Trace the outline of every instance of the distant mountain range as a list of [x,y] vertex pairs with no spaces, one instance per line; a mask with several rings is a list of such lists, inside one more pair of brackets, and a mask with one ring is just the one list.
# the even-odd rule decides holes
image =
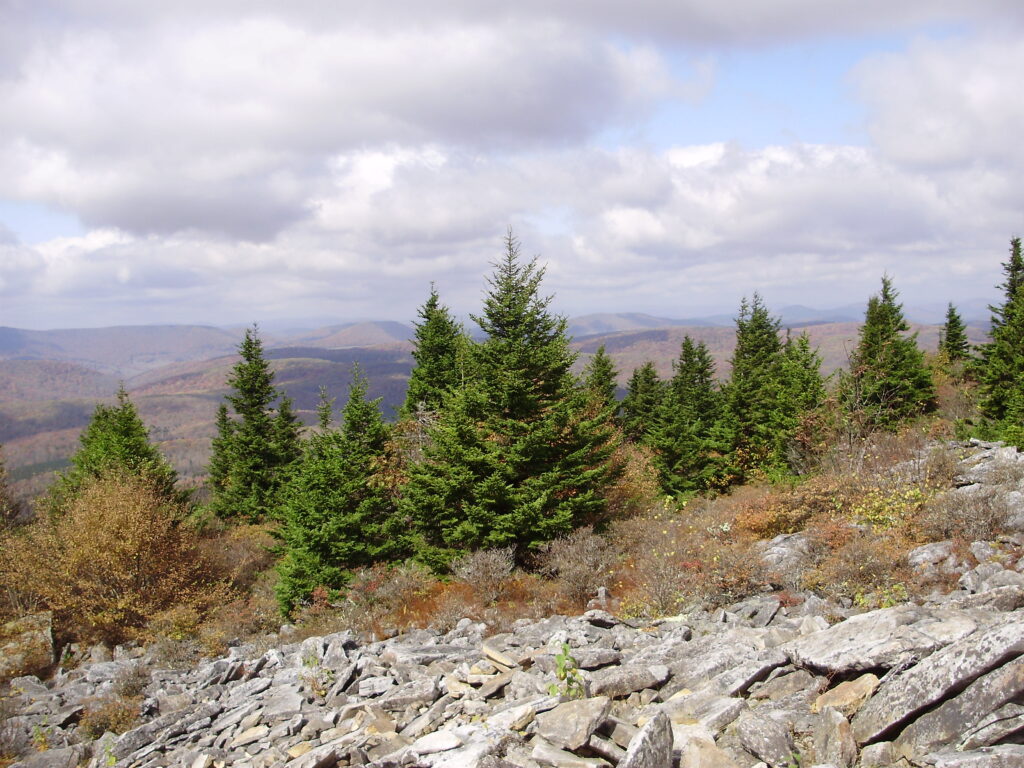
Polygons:
[[[122,380],[159,445],[187,481],[197,481],[204,473],[217,403],[221,401],[243,329],[200,326],[129,326],[108,328],[35,331],[0,327],[0,442],[17,491],[29,496],[45,487],[53,471],[65,465],[98,400],[110,400]],[[370,397],[380,397],[386,418],[401,403],[412,362],[412,326],[390,321],[367,321],[264,334],[266,354],[276,372],[276,383],[292,397],[301,418],[312,424],[320,385],[326,386],[339,411],[344,404],[353,365],[358,363],[369,379]],[[720,315],[679,321],[640,313],[599,313],[571,319],[568,327],[579,355],[577,371],[602,344],[618,368],[621,387],[635,368],[650,359],[663,377],[669,377],[684,335],[706,342],[715,360],[719,378],[726,377],[735,340],[733,317]],[[850,307],[824,311],[795,306],[782,309],[783,325],[797,333],[806,332],[821,355],[825,374],[844,366],[855,343],[863,309]],[[937,325],[916,325],[922,349],[936,349],[938,336]],[[984,341],[984,328],[974,324],[967,329],[972,343]]]

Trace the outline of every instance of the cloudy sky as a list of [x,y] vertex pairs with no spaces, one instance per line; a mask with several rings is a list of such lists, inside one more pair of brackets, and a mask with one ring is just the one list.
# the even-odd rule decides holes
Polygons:
[[1017,0],[516,0],[380,0],[187,0],[152,4],[129,0],[0,0],[0,325],[35,328],[176,322],[230,323],[413,318],[433,282],[456,312],[476,311],[488,269],[511,225],[528,255],[539,254],[560,313],[641,311],[675,318],[735,309],[740,297],[757,289],[775,307],[798,303],[820,308],[864,301],[887,270],[908,305],[993,297],[1010,236],[1024,232],[1024,35],[1024,5]]

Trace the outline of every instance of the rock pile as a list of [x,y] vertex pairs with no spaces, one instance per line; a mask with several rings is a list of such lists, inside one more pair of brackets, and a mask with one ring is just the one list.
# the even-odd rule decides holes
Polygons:
[[[248,658],[246,647],[191,671],[150,670],[143,724],[119,736],[108,733],[88,745],[78,737],[76,723],[87,703],[110,690],[118,676],[148,662],[143,657],[85,664],[45,685],[30,676],[14,680],[21,714],[7,723],[30,733],[44,730],[51,749],[24,760],[19,766],[73,766],[91,755],[90,766],[211,766],[321,768],[332,766],[528,766],[637,768],[768,765],[774,768],[818,764],[837,766],[935,765],[943,768],[1024,765],[1024,688],[1024,587],[1004,584],[972,595],[963,590],[926,607],[909,604],[852,616],[829,625],[820,600],[786,608],[775,595],[751,599],[725,609],[643,625],[621,621],[602,611],[517,624],[511,632],[484,638],[484,626],[465,619],[448,635],[420,629],[382,642],[361,644],[349,633],[311,638]],[[578,666],[585,696],[568,700],[554,672],[565,643]]]
[[[6,720],[7,736],[50,746],[15,765],[25,768],[184,766],[194,768],[331,768],[335,766],[490,768],[582,768],[589,765],[628,768],[750,768],[928,766],[939,768],[1007,768],[1024,765],[1024,575],[1018,569],[1022,541],[975,542],[969,563],[947,542],[920,547],[909,556],[917,567],[961,572],[959,591],[863,614],[809,595],[785,601],[770,593],[720,609],[650,622],[625,621],[598,609],[578,616],[517,621],[509,632],[486,637],[485,626],[464,618],[451,633],[417,630],[382,641],[364,642],[347,631],[260,650],[247,645],[189,671],[160,669],[142,652],[81,664],[44,683],[32,676],[13,680],[17,715]],[[142,724],[120,735],[106,733],[90,743],[79,726],[84,710],[132,674],[142,682]],[[782,537],[766,545],[763,556],[775,562],[800,555],[799,537]]]

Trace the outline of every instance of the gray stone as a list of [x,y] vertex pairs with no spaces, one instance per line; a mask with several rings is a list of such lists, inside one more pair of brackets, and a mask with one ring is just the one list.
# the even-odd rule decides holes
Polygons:
[[746,712],[737,721],[737,733],[744,749],[775,768],[787,768],[793,761],[793,744],[788,730],[776,721],[751,712]]
[[673,735],[669,718],[663,713],[659,713],[644,725],[631,741],[624,757],[618,764],[618,768],[670,768],[672,760]]
[[811,691],[817,692],[824,683],[823,679],[816,677],[805,670],[798,670],[784,674],[757,685],[756,689],[751,690],[750,699],[764,699],[773,700],[783,698],[800,692]]
[[860,764],[861,768],[887,768],[897,761],[897,756],[894,748],[892,742],[879,742],[865,746],[860,753]]
[[360,680],[358,684],[358,694],[363,697],[374,697],[383,695],[396,686],[394,678],[387,676],[372,676]]
[[659,707],[670,719],[674,723],[686,723],[697,722],[716,732],[720,731],[737,719],[748,706],[742,698],[721,696],[708,692],[701,692],[669,700]]
[[304,698],[295,688],[274,689],[272,694],[263,701],[262,714],[262,720],[267,723],[282,720],[286,720],[301,712]]
[[580,669],[593,670],[613,664],[619,663],[621,659],[621,653],[615,649],[609,648],[582,648],[572,652]]
[[842,768],[850,768],[855,762],[857,755],[857,746],[853,737],[849,721],[837,710],[831,707],[826,707],[820,713],[813,734],[815,758],[818,763],[829,763]]
[[920,717],[908,726],[894,742],[898,753],[911,760],[938,750],[943,746],[954,743],[958,736],[976,724],[985,716],[1024,693],[1024,661],[1017,661],[1005,665],[977,679],[961,693]]
[[1024,764],[1024,745],[1002,745],[964,752],[945,752],[929,755],[926,759],[928,764],[938,768],[1021,768]]
[[602,695],[614,698],[622,698],[633,692],[640,691],[647,688],[656,688],[665,682],[669,676],[669,669],[662,665],[655,666],[637,665],[623,665],[600,670],[591,674],[591,692],[595,695]]
[[554,768],[600,768],[613,765],[603,758],[584,758],[559,748],[543,739],[536,739],[533,744],[531,756],[537,764]]
[[962,750],[972,750],[977,748],[996,744],[1010,737],[1024,732],[1024,705],[1016,703],[1008,703],[985,716],[978,723],[964,731],[956,748]]
[[585,744],[590,736],[601,724],[607,716],[610,708],[610,698],[603,696],[566,702],[549,711],[536,715],[537,733],[559,748],[574,750]]
[[796,640],[787,648],[794,663],[827,674],[841,674],[900,666],[929,654],[972,633],[977,625],[969,616],[957,611],[919,608],[911,603],[854,616],[825,630]]
[[438,683],[438,678],[431,677],[412,681],[400,686],[380,700],[380,705],[388,710],[401,710],[414,705],[432,704],[440,695]]
[[981,675],[1018,655],[1024,653],[1024,618],[1017,618],[969,636],[929,656],[902,674],[882,684],[871,699],[861,709],[853,720],[854,736],[860,745],[884,738],[889,732],[923,710],[935,704],[954,691],[963,689]]
[[766,565],[782,572],[796,572],[809,560],[813,550],[813,545],[809,538],[803,533],[780,534],[767,542],[761,553],[761,559]]
[[737,764],[728,753],[716,745],[713,740],[694,738],[687,741],[682,747],[680,753],[679,768],[738,768]]
[[789,656],[780,649],[773,649],[759,653],[755,657],[745,661],[741,661],[731,668],[720,673],[712,678],[708,685],[713,687],[721,694],[730,696],[745,692],[752,685],[765,679],[775,669],[783,666],[789,662]]
[[75,768],[83,756],[84,750],[80,744],[57,749],[50,749],[43,752],[31,755],[11,765],[10,768]]

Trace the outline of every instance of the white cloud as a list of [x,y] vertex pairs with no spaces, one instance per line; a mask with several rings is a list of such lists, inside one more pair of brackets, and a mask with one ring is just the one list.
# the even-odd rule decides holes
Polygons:
[[871,111],[869,132],[882,153],[896,163],[923,168],[944,168],[980,164],[1003,168],[1024,166],[1024,144],[1019,140],[1024,126],[1024,103],[1020,98],[1020,73],[1024,68],[1024,43],[1018,39],[984,37],[965,40],[918,40],[905,52],[874,57],[859,66],[854,76],[862,97]]
[[[476,310],[485,274],[509,223],[549,265],[548,282],[564,311],[641,310],[680,316],[691,303],[727,305],[758,288],[777,302],[842,303],[875,290],[880,272],[890,271],[907,297],[956,298],[990,290],[1009,235],[1021,230],[1024,113],[1016,94],[1024,47],[1011,37],[1024,15],[1024,5],[1006,0],[836,0],[688,0],[684,2],[588,0],[504,3],[487,0],[346,4],[304,0],[185,0],[173,4],[112,0],[18,3],[0,28],[0,196],[37,202],[77,214],[89,234],[28,248],[0,235],[0,323],[58,324],[200,320],[224,322],[314,314],[410,318],[433,279],[459,311]],[[872,58],[852,73],[874,143],[863,147],[808,144],[754,148],[721,143],[656,150],[628,139],[662,98],[699,102],[713,93],[720,46],[749,50],[788,41],[945,24],[955,22],[961,36],[917,41],[902,51]],[[608,135],[627,137],[609,149]]]

